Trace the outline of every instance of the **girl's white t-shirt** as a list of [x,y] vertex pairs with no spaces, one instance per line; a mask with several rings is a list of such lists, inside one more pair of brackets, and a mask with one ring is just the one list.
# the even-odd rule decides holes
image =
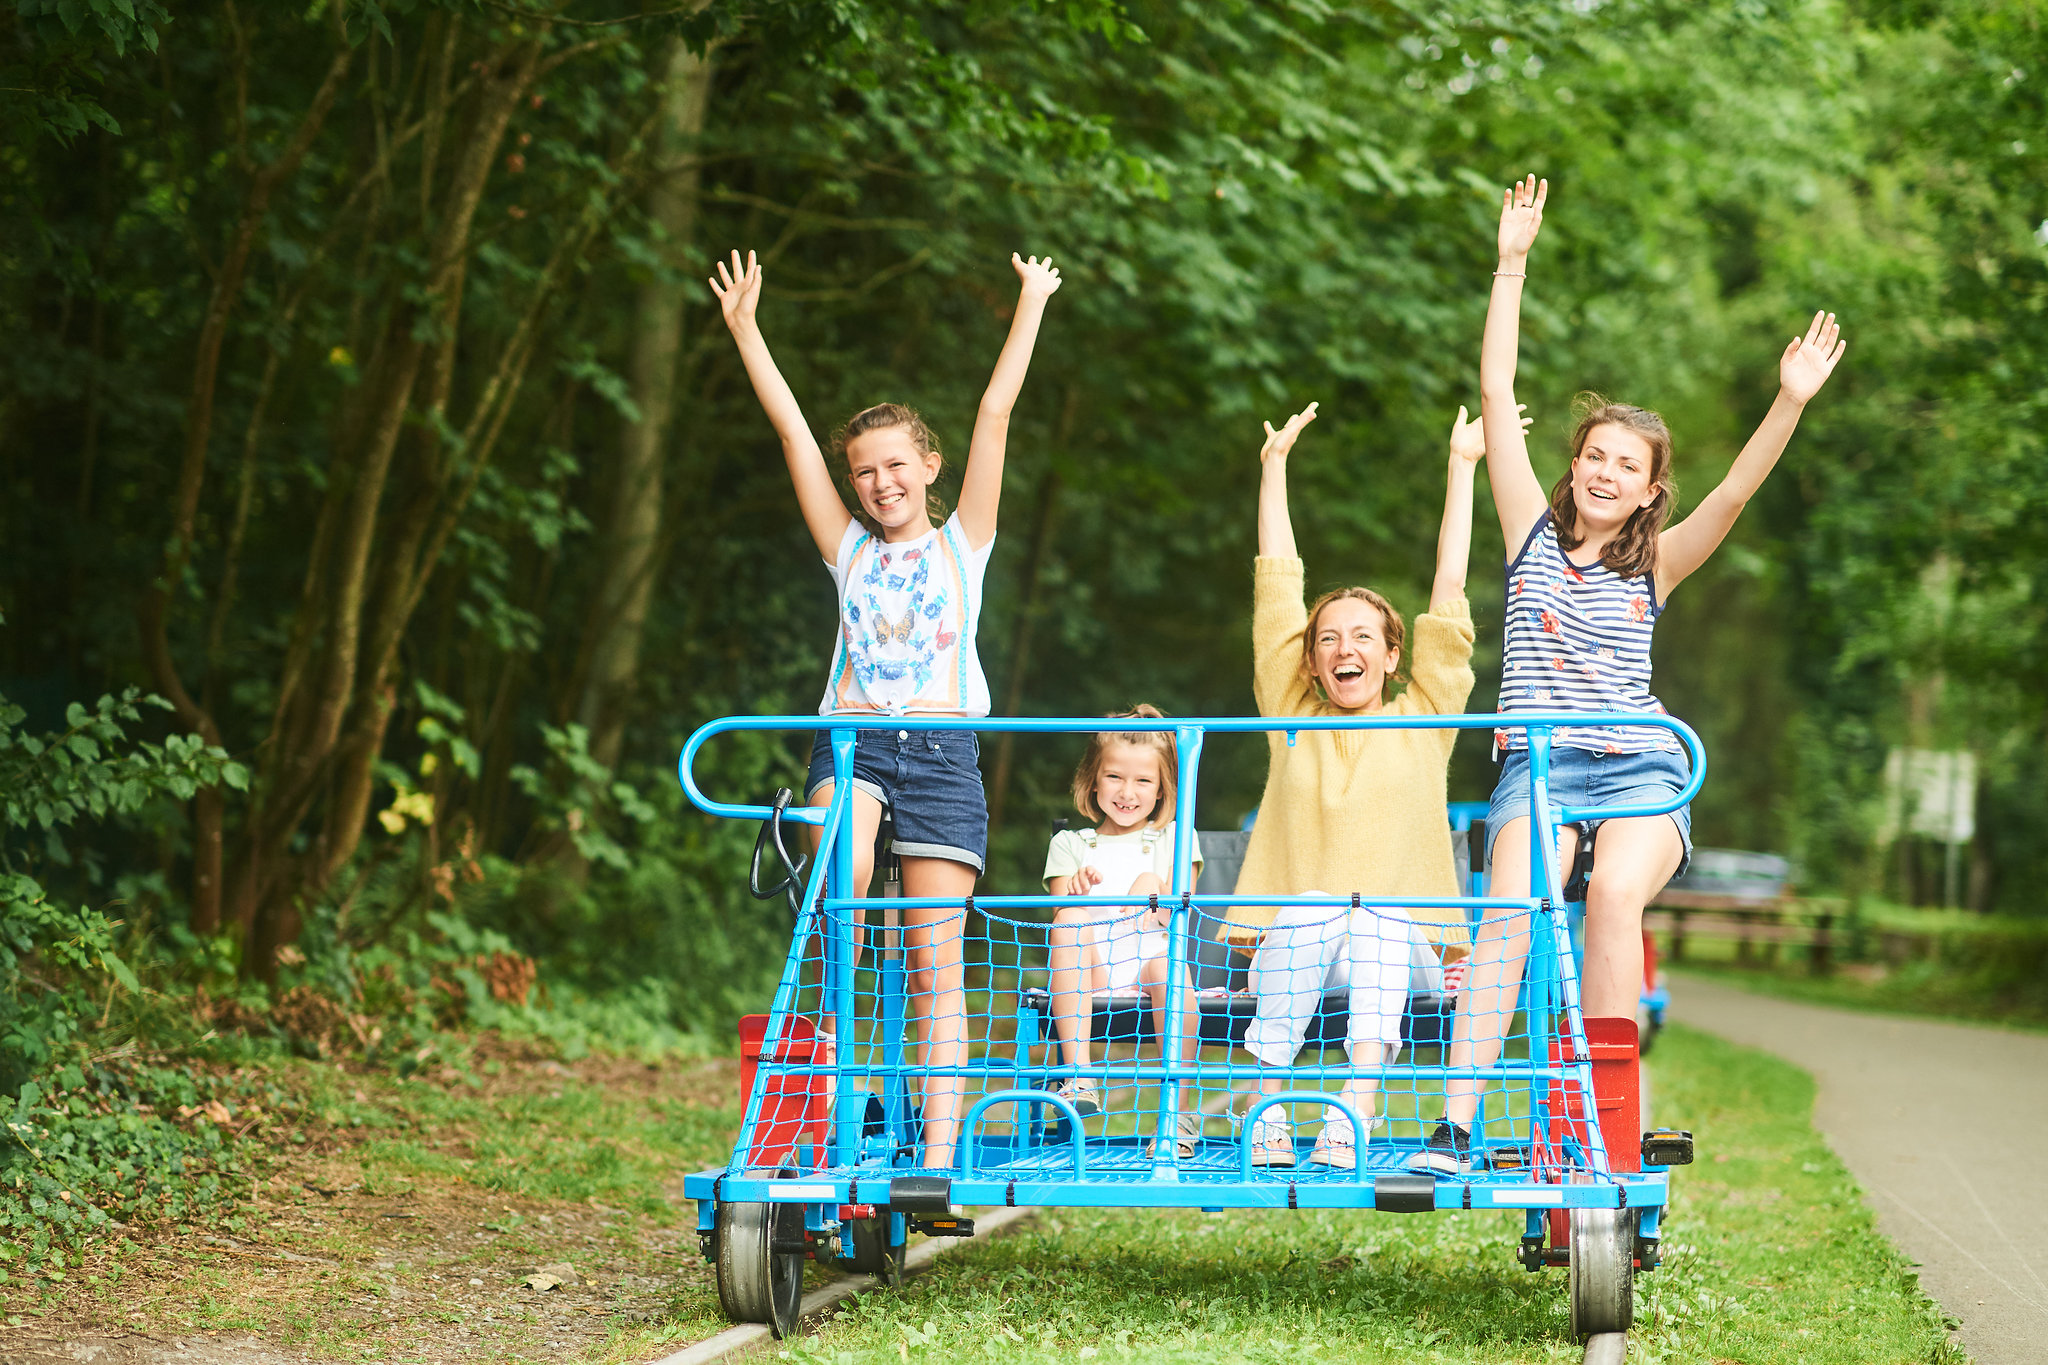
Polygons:
[[[1106,835],[1092,829],[1057,831],[1049,847],[1044,878],[1048,891],[1054,877],[1070,876],[1089,864],[1101,871],[1103,880],[1087,894],[1092,898],[1126,894],[1138,876],[1150,871],[1171,889],[1176,827],[1171,823],[1161,828],[1143,827],[1130,833]],[[1090,927],[1090,935],[1104,955],[1112,991],[1125,991],[1136,983],[1143,960],[1164,956],[1168,949],[1168,933],[1143,927],[1144,907],[1105,907],[1105,923]],[[1191,863],[1187,887],[1191,891],[1203,865],[1198,835],[1191,831]]]
[[[1172,822],[1162,827],[1145,826],[1126,834],[1104,834],[1095,829],[1061,830],[1055,833],[1048,850],[1044,881],[1048,891],[1053,878],[1072,875],[1091,864],[1103,874],[1103,880],[1088,894],[1096,896],[1120,895],[1127,892],[1138,876],[1150,871],[1171,889],[1176,825]],[[1191,868],[1188,886],[1191,891],[1203,864],[1198,833],[1191,833]]]
[[839,594],[839,634],[828,684],[818,709],[821,715],[855,712],[918,713],[984,716],[990,712],[989,691],[976,648],[984,572],[995,540],[971,549],[957,513],[916,541],[891,544],[878,539],[857,521],[850,522],[832,563],[826,564]]

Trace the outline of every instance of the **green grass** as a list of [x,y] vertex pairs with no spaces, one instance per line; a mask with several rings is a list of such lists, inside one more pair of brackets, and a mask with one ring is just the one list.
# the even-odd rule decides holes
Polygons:
[[[939,1265],[901,1293],[869,1294],[840,1312],[818,1335],[787,1344],[783,1359],[839,1365],[913,1360],[1487,1362],[1576,1361],[1580,1349],[1568,1336],[1562,1271],[1530,1276],[1512,1261],[1521,1219],[1497,1214],[1410,1216],[1309,1211],[1260,1215],[1049,1210],[1018,1231]],[[1814,1087],[1806,1074],[1766,1056],[1675,1027],[1661,1040],[1654,1070],[1660,1121],[1694,1129],[1702,1163],[1677,1172],[1665,1267],[1640,1281],[1632,1362],[1717,1364],[1808,1361],[1815,1365],[1958,1361],[1939,1312],[1920,1292],[1909,1267],[1878,1233],[1851,1180],[1809,1124]]]

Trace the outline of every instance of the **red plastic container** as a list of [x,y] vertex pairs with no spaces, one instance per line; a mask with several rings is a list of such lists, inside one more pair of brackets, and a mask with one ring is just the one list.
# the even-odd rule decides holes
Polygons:
[[[1618,1174],[1641,1171],[1641,1133],[1638,1028],[1634,1019],[1589,1016],[1584,1020],[1591,1059],[1599,1136],[1607,1152],[1610,1169]],[[1569,1133],[1584,1139],[1586,1118],[1576,1092],[1553,1080],[1549,1089],[1552,1152],[1562,1151],[1562,1139]],[[1551,1210],[1546,1216],[1552,1248],[1569,1247],[1569,1215],[1563,1210]],[[1565,1055],[1562,1040],[1552,1038],[1550,1057],[1552,1066],[1562,1065]]]
[[[1638,1030],[1633,1018],[1586,1017],[1585,1024],[1591,1059],[1599,1135],[1608,1153],[1610,1169],[1617,1173],[1635,1173],[1641,1170],[1640,1148],[1641,1142]],[[1583,1138],[1585,1118],[1575,1090],[1568,1104],[1566,1087],[1553,1080],[1549,1097],[1554,1129],[1553,1141],[1565,1134],[1560,1119]],[[1552,1038],[1550,1065],[1564,1064],[1563,1040]]]
[[[791,1163],[800,1142],[823,1146],[828,1122],[828,1078],[826,1073],[767,1075],[747,1161],[749,1167],[770,1167]],[[757,1014],[743,1017],[738,1024],[741,1047],[740,1097],[743,1110],[753,1092],[770,1016]],[[819,1036],[812,1021],[798,1014],[787,1017],[771,1061],[804,1064],[814,1062],[819,1050]]]

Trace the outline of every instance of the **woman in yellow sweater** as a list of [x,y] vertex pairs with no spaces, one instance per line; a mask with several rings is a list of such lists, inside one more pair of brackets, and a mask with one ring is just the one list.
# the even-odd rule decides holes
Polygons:
[[[1267,783],[1236,890],[1237,894],[1361,896],[1361,910],[1243,907],[1234,914],[1242,923],[1267,923],[1250,974],[1259,1009],[1244,1039],[1245,1049],[1266,1066],[1291,1066],[1326,987],[1351,989],[1347,1051],[1354,1067],[1379,1066],[1397,1052],[1414,946],[1465,929],[1458,910],[1442,911],[1444,924],[1415,924],[1406,910],[1371,904],[1378,897],[1458,897],[1447,817],[1446,770],[1457,732],[1449,730],[1376,730],[1273,733]],[[1411,648],[1401,616],[1382,595],[1362,586],[1338,589],[1305,606],[1304,566],[1297,553],[1287,505],[1286,462],[1298,435],[1317,414],[1313,403],[1278,430],[1266,424],[1254,576],[1254,695],[1262,716],[1455,714],[1463,710],[1474,681],[1470,664],[1474,635],[1465,594],[1475,468],[1485,449],[1481,426],[1461,408],[1451,436],[1446,497],[1429,611],[1417,619]],[[1256,1165],[1294,1165],[1291,1126],[1273,1108],[1248,1134]],[[1325,1123],[1310,1162],[1353,1169],[1366,1139],[1337,1114]],[[1376,1105],[1376,1077],[1348,1081],[1342,1096],[1368,1124]],[[1386,699],[1406,660],[1408,686],[1397,698]],[[1261,1081],[1268,1094],[1286,1089],[1281,1077]]]

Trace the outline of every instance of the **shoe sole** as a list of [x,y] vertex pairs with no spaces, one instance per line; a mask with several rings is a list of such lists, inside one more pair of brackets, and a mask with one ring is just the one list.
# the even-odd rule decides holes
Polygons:
[[1078,1099],[1070,1097],[1068,1101],[1073,1107],[1077,1115],[1083,1118],[1094,1116],[1102,1112],[1099,1102],[1092,1099]]
[[1251,1158],[1251,1164],[1255,1167],[1294,1167],[1299,1163],[1293,1153],[1281,1154],[1255,1151]]
[[1324,1151],[1313,1151],[1305,1164],[1323,1166],[1333,1169],[1356,1170],[1357,1164],[1355,1156],[1345,1157],[1338,1157]]
[[1433,1153],[1424,1153],[1412,1158],[1407,1162],[1407,1170],[1453,1176],[1470,1172],[1471,1162],[1463,1161],[1451,1156]]

